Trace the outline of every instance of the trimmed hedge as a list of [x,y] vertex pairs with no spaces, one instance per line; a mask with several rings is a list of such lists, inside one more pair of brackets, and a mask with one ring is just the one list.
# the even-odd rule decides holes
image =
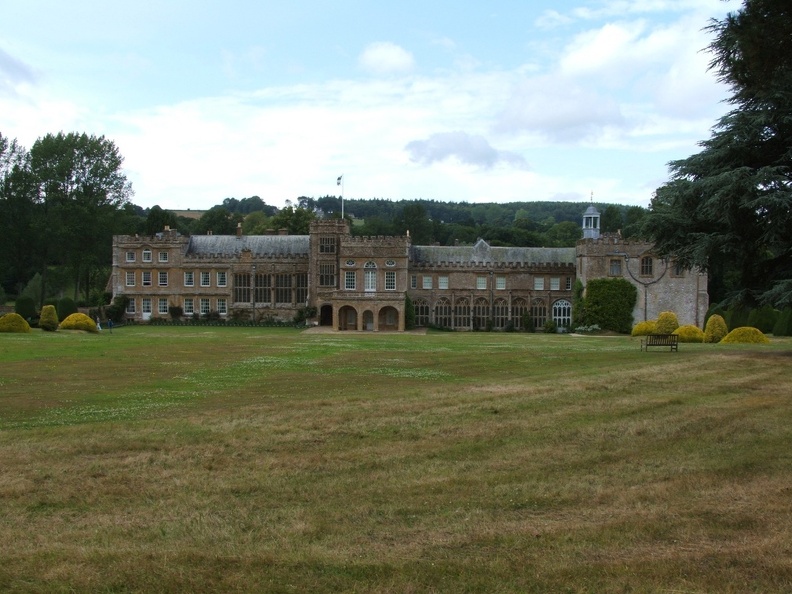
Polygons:
[[99,331],[95,322],[87,315],[80,313],[75,313],[70,315],[60,323],[60,328],[66,330],[80,330],[94,333],[98,333]]
[[635,286],[625,279],[617,278],[615,279],[592,279],[586,286],[586,294],[584,304],[586,321],[588,325],[598,324],[602,329],[623,333],[630,333],[633,325],[632,313],[637,301],[637,290]]
[[672,332],[678,336],[679,342],[688,343],[703,343],[705,336],[703,331],[695,325],[683,325]]
[[38,317],[38,313],[33,298],[24,295],[17,298],[15,302],[15,313],[16,313],[26,320],[34,319]]
[[645,336],[653,334],[657,334],[656,329],[656,321],[652,320],[640,322],[633,327],[631,334],[633,336]]
[[31,332],[31,327],[23,317],[17,313],[9,313],[0,317],[0,332],[13,333],[27,333]]
[[728,331],[727,325],[723,317],[717,314],[713,314],[708,320],[704,332],[704,341],[708,343],[718,343],[727,335]]
[[771,333],[779,317],[779,312],[769,305],[765,305],[757,309],[751,310],[748,319],[748,326],[757,328],[762,332],[766,334]]
[[67,297],[63,297],[58,301],[57,310],[59,320],[63,321],[71,315],[78,312],[78,308],[73,299]]
[[656,334],[672,334],[679,326],[678,318],[674,312],[670,311],[664,311],[659,314],[656,327]]
[[52,332],[57,331],[59,323],[57,311],[54,305],[45,305],[42,309],[38,325],[43,330]]
[[755,344],[762,344],[771,342],[760,330],[752,327],[740,327],[733,330],[722,339],[720,343],[729,344],[736,344],[740,343]]

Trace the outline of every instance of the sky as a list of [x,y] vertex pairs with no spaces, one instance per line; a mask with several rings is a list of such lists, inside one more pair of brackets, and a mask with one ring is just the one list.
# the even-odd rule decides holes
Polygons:
[[0,0],[0,133],[28,148],[47,133],[76,132],[108,137],[118,146],[137,206],[203,210],[230,198],[259,197],[278,208],[303,196],[341,195],[347,198],[424,199],[468,203],[563,200],[648,206],[654,190],[668,179],[668,162],[696,153],[718,119],[728,111],[728,89],[709,71],[711,34],[704,27],[740,7],[738,1],[706,0],[492,0],[472,3],[446,0],[383,2],[304,0],[285,2],[254,0],[142,0],[120,3],[101,1]]

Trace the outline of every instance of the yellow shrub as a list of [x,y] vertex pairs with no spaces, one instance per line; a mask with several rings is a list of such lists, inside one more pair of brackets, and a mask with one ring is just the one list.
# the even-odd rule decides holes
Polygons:
[[0,317],[0,332],[17,333],[26,333],[31,332],[30,326],[23,317],[16,313],[9,313]]
[[38,325],[40,329],[47,331],[56,331],[58,327],[58,316],[54,305],[46,305],[42,308]]
[[653,320],[646,321],[640,322],[633,327],[631,334],[633,336],[644,336],[652,334],[656,334],[656,322]]
[[713,314],[708,320],[705,327],[704,336],[704,341],[708,343],[719,343],[728,332],[728,328],[724,319],[721,315]]
[[74,313],[65,318],[60,325],[60,329],[73,330],[81,330],[89,332],[98,332],[98,329],[94,321],[87,315],[80,313]]
[[770,341],[762,332],[755,328],[751,327],[739,327],[728,333],[721,341],[721,343],[730,344],[744,343],[757,344],[769,343]]
[[678,320],[676,314],[670,311],[666,311],[659,314],[656,325],[656,334],[672,334],[679,326]]
[[700,343],[704,342],[704,333],[701,329],[694,325],[684,325],[676,329],[673,333],[679,336],[679,342],[688,343]]

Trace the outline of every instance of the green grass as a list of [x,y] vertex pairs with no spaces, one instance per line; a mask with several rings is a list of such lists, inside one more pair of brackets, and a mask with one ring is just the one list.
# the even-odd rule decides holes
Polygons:
[[372,334],[343,333],[311,334],[290,329],[129,327],[94,335],[70,332],[0,335],[0,592],[769,592],[792,591],[792,339],[776,339],[768,346],[681,344],[679,353],[640,352],[638,338],[486,333]]

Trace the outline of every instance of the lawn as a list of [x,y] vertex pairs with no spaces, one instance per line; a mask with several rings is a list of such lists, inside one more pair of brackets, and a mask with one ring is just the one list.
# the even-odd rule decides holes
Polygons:
[[137,326],[94,335],[70,332],[0,335],[0,592],[792,592],[792,339],[777,339],[765,346],[682,344],[679,353],[640,351],[637,338],[491,333],[374,334],[301,332],[291,329]]

